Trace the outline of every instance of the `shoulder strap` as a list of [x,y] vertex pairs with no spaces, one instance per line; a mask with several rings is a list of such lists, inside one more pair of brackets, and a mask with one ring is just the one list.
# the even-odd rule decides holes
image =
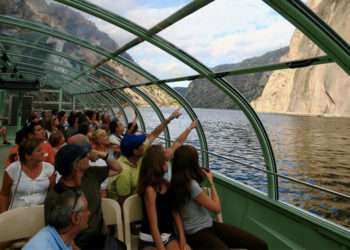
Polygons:
[[19,172],[17,181],[14,191],[11,195],[11,199],[10,201],[9,208],[7,209],[11,209],[13,204],[15,195],[17,191],[18,187],[22,174],[22,169],[20,161],[19,164]]

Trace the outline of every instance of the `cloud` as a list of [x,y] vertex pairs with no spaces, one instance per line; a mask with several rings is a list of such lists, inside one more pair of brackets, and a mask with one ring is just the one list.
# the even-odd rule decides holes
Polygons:
[[[209,67],[213,67],[220,64],[237,62],[250,57],[257,56],[272,50],[287,46],[295,28],[262,1],[250,0],[239,1],[227,0],[221,0],[213,2],[158,34],[188,53]],[[146,28],[151,27],[183,6],[183,1],[172,1],[172,5],[162,6],[162,1],[157,1],[156,5],[147,5],[142,0],[118,0],[118,4],[113,0],[95,0],[94,3],[118,14]],[[128,51],[137,63],[144,67],[152,73],[161,78],[175,77],[195,73],[190,68],[154,46],[143,43]],[[92,18],[98,27],[110,35],[121,45],[134,37],[129,33],[121,30],[103,21]],[[179,3],[176,7],[175,3]]]

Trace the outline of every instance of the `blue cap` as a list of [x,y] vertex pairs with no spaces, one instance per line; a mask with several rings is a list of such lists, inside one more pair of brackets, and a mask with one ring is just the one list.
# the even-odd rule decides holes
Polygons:
[[91,148],[92,147],[88,144],[81,145],[73,144],[68,144],[59,149],[59,150],[56,155],[55,162],[55,167],[59,174],[63,176],[68,176],[72,173],[74,166],[74,162],[78,159],[80,159],[85,156],[90,152]]
[[146,135],[144,134],[136,134],[138,135],[132,134],[126,134],[123,138],[120,146],[122,155],[128,157],[132,155],[134,149],[138,148],[139,146],[143,144],[143,143],[146,139]]

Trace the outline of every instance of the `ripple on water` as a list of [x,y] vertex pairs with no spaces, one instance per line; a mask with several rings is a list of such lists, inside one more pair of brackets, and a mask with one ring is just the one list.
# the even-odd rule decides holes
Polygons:
[[[350,119],[338,118],[304,117],[268,114],[258,114],[265,126],[273,148],[279,173],[317,185],[321,185],[339,192],[350,193],[350,169],[349,165],[350,159]],[[214,156],[210,156],[210,167],[229,177],[242,182],[264,192],[267,190],[266,174],[253,169],[249,169],[238,162],[261,168],[266,168],[259,142],[252,128],[242,112],[233,110],[221,110],[195,109],[205,130],[209,151],[226,156],[236,162],[232,163],[226,160],[218,159]],[[350,208],[349,201],[310,188],[302,185],[278,178],[280,196],[281,200],[303,208],[315,214],[332,220],[350,228]],[[170,124],[172,134],[178,135],[189,123],[189,117],[183,116]],[[153,129],[159,122],[151,109],[141,109],[146,123]],[[192,132],[188,141],[199,146],[198,138]],[[165,109],[165,117],[174,109]]]

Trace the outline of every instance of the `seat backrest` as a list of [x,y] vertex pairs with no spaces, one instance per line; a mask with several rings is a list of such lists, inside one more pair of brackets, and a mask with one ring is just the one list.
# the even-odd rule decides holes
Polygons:
[[141,199],[138,194],[136,194],[127,198],[124,202],[123,207],[124,223],[125,239],[125,243],[127,247],[127,250],[130,250],[137,249],[138,245],[138,235],[133,235],[131,232],[131,223],[142,220],[143,216],[142,209],[142,203]]
[[21,207],[9,210],[0,214],[0,242],[7,241],[12,241],[20,239],[30,238],[34,235],[41,229],[45,226],[44,219],[44,209],[43,204],[39,206],[31,207]]
[[117,235],[118,240],[123,241],[124,241],[123,223],[122,218],[122,213],[121,208],[118,202],[112,199],[104,198],[102,198],[102,214],[105,226],[114,225],[118,226],[117,227]]
[[[215,217],[215,221],[222,223],[223,221],[222,213],[220,212],[218,213],[216,213]],[[203,187],[203,190],[207,193],[210,198],[211,196],[211,189],[208,187]]]

